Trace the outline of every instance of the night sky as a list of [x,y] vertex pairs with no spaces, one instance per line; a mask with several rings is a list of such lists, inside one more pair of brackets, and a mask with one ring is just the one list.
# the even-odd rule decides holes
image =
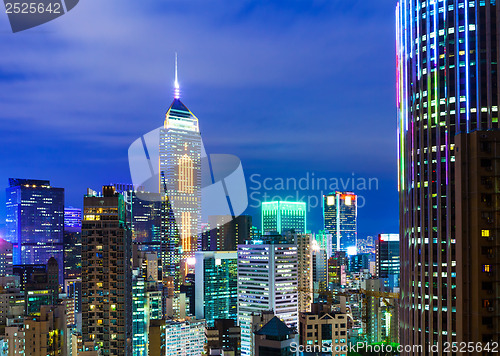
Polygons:
[[[9,177],[49,179],[53,186],[66,188],[66,204],[81,208],[87,187],[98,189],[104,184],[130,182],[127,154],[128,146],[142,135],[162,125],[165,113],[173,99],[174,53],[178,51],[181,100],[199,119],[203,139],[208,153],[228,153],[240,157],[247,178],[251,205],[266,192],[250,180],[262,182],[266,178],[297,179],[307,177],[337,179],[341,191],[343,182],[352,191],[352,178],[356,178],[355,191],[364,197],[365,204],[358,212],[358,237],[398,231],[397,160],[395,82],[395,0],[364,1],[354,0],[298,1],[140,0],[82,0],[71,12],[53,21],[33,29],[13,34],[3,9],[0,18],[0,224],[5,220],[5,190]],[[315,231],[322,227],[321,207],[310,210],[308,228]],[[309,186],[298,193],[314,203],[322,192]],[[376,178],[379,189],[372,180],[372,190],[362,190],[362,179]],[[287,196],[288,192],[270,190],[267,194]],[[258,217],[258,208],[249,208],[248,213]]]

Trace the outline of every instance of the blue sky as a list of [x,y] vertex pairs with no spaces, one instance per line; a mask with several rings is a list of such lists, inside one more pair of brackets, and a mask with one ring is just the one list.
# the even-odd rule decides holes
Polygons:
[[[247,178],[258,173],[261,178],[302,178],[308,174],[328,178],[377,178],[379,188],[360,192],[365,199],[365,206],[359,209],[358,236],[398,231],[397,164],[396,137],[394,0],[371,1],[345,0],[313,1],[235,1],[205,0],[163,1],[85,0],[67,14],[45,25],[12,35],[5,13],[0,14],[0,222],[4,217],[4,191],[9,177],[51,179],[52,185],[66,188],[66,204],[80,207],[87,187],[98,188],[105,183],[130,181],[127,159],[127,147],[141,135],[161,125],[166,111],[172,100],[174,53],[179,52],[179,78],[183,101],[199,119],[205,146],[210,153],[231,153],[241,158]],[[321,208],[309,211],[310,229],[321,229]],[[318,196],[320,191],[304,191],[302,195]],[[257,215],[257,209],[248,209],[249,214]]]

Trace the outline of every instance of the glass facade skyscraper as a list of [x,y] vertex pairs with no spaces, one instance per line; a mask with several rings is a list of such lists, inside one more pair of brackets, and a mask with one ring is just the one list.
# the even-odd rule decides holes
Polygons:
[[201,199],[201,160],[202,144],[197,117],[176,97],[167,111],[163,129],[160,132],[160,148],[159,152],[160,176],[160,190],[163,196],[168,196],[169,203],[174,215],[179,235],[179,245],[181,252],[180,272],[183,279],[189,268],[188,263],[189,259],[193,258],[198,246],[198,235],[200,231]]
[[200,319],[205,319],[209,327],[214,326],[214,319],[230,319],[237,320],[237,251],[212,252],[200,251],[195,254],[196,258],[195,271],[195,299],[196,317]]
[[399,234],[379,234],[376,244],[376,264],[378,277],[383,280],[385,286],[392,290],[395,288],[399,288],[400,284],[400,251]]
[[[484,294],[486,290],[472,290],[459,280],[463,277],[458,275],[457,264],[463,263],[457,259],[458,240],[455,228],[458,224],[455,218],[456,197],[455,186],[455,171],[463,168],[455,164],[456,151],[455,142],[456,134],[482,130],[499,129],[498,114],[500,78],[498,62],[500,33],[498,0],[399,0],[396,13],[398,131],[401,259],[401,296],[400,331],[401,343],[407,345],[421,345],[426,349],[428,345],[450,343],[461,340],[460,316],[457,312],[462,293],[469,301],[473,293]],[[475,342],[483,340],[464,340]]]
[[81,227],[82,211],[78,208],[68,207],[64,209],[64,239],[63,237],[64,245],[64,276],[65,280],[79,278],[81,275]]
[[262,202],[262,233],[274,232],[283,233],[288,230],[294,229],[296,233],[306,233],[306,202],[273,201],[271,202]]
[[13,261],[14,265],[29,264],[46,264],[51,256],[57,260],[59,267],[59,283],[63,283],[64,250],[63,245],[64,211],[64,189],[51,187],[49,180],[18,179],[9,178],[9,186],[6,190],[6,220],[7,240],[13,244]]
[[357,244],[357,196],[351,192],[337,192],[323,196],[323,208],[324,228],[326,233],[332,235],[331,248],[332,248],[331,255],[335,251],[355,251]]

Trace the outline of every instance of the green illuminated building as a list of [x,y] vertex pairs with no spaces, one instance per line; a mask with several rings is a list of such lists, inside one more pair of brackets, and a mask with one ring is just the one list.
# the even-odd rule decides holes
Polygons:
[[197,318],[206,320],[208,326],[214,326],[214,319],[230,319],[237,320],[237,251],[200,251],[195,254],[196,261],[195,270],[195,310]]
[[271,232],[277,232],[281,234],[288,230],[294,229],[296,233],[306,233],[306,202],[274,201],[272,202],[262,202],[262,233]]

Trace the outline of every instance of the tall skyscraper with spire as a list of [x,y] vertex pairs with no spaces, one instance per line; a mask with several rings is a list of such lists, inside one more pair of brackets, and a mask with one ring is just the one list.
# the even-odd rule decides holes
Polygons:
[[[397,51],[399,167],[401,277],[400,342],[404,345],[421,345],[428,355],[428,346],[439,345],[439,354],[443,354],[442,345],[463,342],[481,342],[498,341],[500,327],[498,311],[500,307],[498,269],[498,195],[486,172],[493,171],[492,159],[481,160],[480,170],[465,172],[467,165],[472,163],[464,152],[472,149],[472,141],[465,145],[471,135],[479,135],[480,131],[493,131],[499,129],[498,115],[500,78],[499,72],[500,4],[495,0],[399,0],[396,11],[397,23]],[[480,205],[471,211],[479,217],[473,219],[476,225],[468,224],[468,215],[461,215],[460,205],[467,206],[476,199],[477,190],[469,195],[467,186],[460,188],[460,177],[466,177],[471,186],[476,182],[489,192],[479,195]],[[476,261],[492,256],[489,263],[482,266]],[[490,228],[482,230],[478,227],[481,223],[488,224]],[[476,332],[483,325],[488,325],[480,335]],[[464,161],[456,165],[455,158],[464,157]],[[492,146],[488,143],[476,152]],[[464,143],[459,152],[459,141]],[[496,213],[491,212],[492,207],[496,207]]]
[[198,235],[200,231],[201,203],[201,162],[202,142],[197,118],[180,100],[180,90],[177,73],[177,54],[176,56],[175,67],[174,100],[167,111],[164,125],[160,133],[160,163],[160,193],[167,197],[176,223],[178,235],[178,241],[180,252],[180,276],[182,280],[189,270],[191,264],[194,260],[194,253],[197,249],[198,241]]

